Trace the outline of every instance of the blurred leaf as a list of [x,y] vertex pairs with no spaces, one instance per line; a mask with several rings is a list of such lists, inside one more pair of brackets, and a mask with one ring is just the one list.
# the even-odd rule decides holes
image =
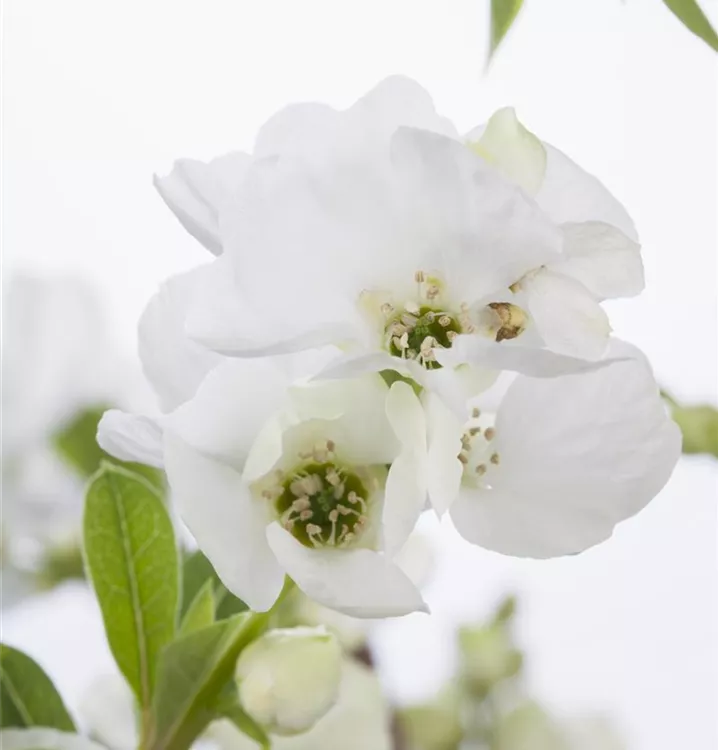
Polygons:
[[102,460],[106,455],[96,442],[97,425],[107,407],[97,406],[85,410],[79,413],[57,433],[53,437],[54,446],[64,460],[83,477],[89,477],[98,469]]
[[68,580],[85,578],[84,562],[81,549],[78,543],[73,541],[69,543],[53,545],[47,548],[43,552],[37,574],[37,584],[44,589],[50,589],[62,582]]
[[201,551],[195,551],[187,556],[184,560],[182,578],[182,597],[181,614],[184,615],[202,587],[209,578],[213,580],[215,593],[216,619],[223,619],[247,610],[247,605],[241,600],[233,595],[224,587],[211,564]]
[[75,730],[74,724],[60,696],[49,677],[35,661],[25,654],[4,644],[0,644],[0,727],[30,727],[37,726],[53,728],[71,732]]
[[208,578],[204,585],[200,589],[191,603],[188,608],[182,619],[179,633],[181,636],[209,626],[213,624],[215,620],[214,582]]
[[402,375],[396,371],[391,369],[387,369],[379,372],[380,375],[389,388],[396,382],[403,382],[411,386],[416,395],[420,396],[423,389],[421,385],[411,378]]
[[103,414],[110,407],[102,406],[88,408],[81,412],[52,437],[53,444],[63,460],[81,476],[87,478],[96,472],[104,461],[126,468],[142,475],[160,490],[164,490],[165,482],[163,472],[153,467],[131,462],[123,462],[108,454],[98,445],[96,438],[98,424]]
[[491,0],[491,31],[489,55],[490,60],[512,25],[523,5],[523,0]]
[[269,613],[255,614],[245,613],[227,619],[179,638],[165,648],[160,658],[153,708],[154,732],[148,750],[186,750],[212,719],[217,718],[216,701],[224,686],[233,676],[236,662],[241,650],[263,632],[269,620]]
[[222,710],[222,715],[229,720],[245,735],[257,743],[262,750],[271,750],[271,742],[265,730],[241,708],[239,704],[235,704],[227,707]]
[[146,715],[151,702],[160,650],[174,637],[178,600],[178,560],[172,523],[157,490],[144,478],[125,469],[105,464],[89,486],[86,498],[84,521],[84,544],[87,566],[102,612],[109,645],[120,670],[128,681]]
[[709,45],[713,50],[718,52],[718,37],[710,22],[701,8],[695,0],[663,0],[665,4],[682,23],[693,33]]

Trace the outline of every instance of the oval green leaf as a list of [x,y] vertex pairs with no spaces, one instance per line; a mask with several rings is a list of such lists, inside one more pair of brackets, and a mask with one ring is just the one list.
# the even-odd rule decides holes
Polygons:
[[20,651],[3,644],[0,647],[0,727],[27,728],[41,726],[72,732],[76,728],[58,692],[50,679],[44,671],[32,658]]
[[196,595],[182,618],[179,635],[183,636],[195,631],[209,626],[213,624],[215,620],[215,609],[214,582],[209,578]]
[[87,492],[84,519],[84,546],[86,563],[100,606],[110,647],[118,666],[133,690],[144,713],[149,712],[160,651],[174,638],[178,603],[179,581],[179,567],[173,527],[159,493],[145,478],[120,467],[104,464],[92,481]]

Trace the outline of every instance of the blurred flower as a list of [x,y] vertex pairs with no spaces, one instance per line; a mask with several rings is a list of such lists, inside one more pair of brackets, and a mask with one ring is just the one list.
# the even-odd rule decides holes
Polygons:
[[[392,750],[389,712],[377,677],[370,669],[350,659],[345,659],[342,666],[342,674],[338,700],[335,706],[306,733],[290,737],[272,737],[272,750]],[[208,735],[224,750],[256,750],[256,745],[226,720],[211,725]]]
[[[74,276],[36,276],[20,273],[11,278],[3,296],[2,414],[3,418],[2,473],[3,507],[3,563],[48,574],[45,584],[79,571],[76,565],[67,565],[77,547],[76,535],[81,512],[82,482],[97,466],[102,454],[93,437],[101,409],[127,396],[127,373],[113,349],[99,299],[92,287]],[[51,570],[45,568],[56,561],[63,564]]]
[[232,154],[205,165],[184,160],[155,185],[186,227],[215,254],[221,254],[211,265],[185,277],[192,285],[186,328],[192,338],[225,355],[253,356],[302,350],[332,343],[344,351],[330,369],[333,377],[369,370],[396,369],[455,405],[492,383],[492,369],[513,369],[539,376],[584,369],[605,353],[610,327],[599,303],[604,298],[638,293],[643,283],[639,250],[630,217],[602,185],[558,151],[542,143],[519,124],[510,109],[497,113],[485,128],[462,139],[451,123],[436,113],[428,93],[411,80],[395,76],[384,81],[344,113],[319,104],[294,105],[276,114],[259,132],[253,155]]
[[33,727],[25,729],[4,729],[0,731],[0,746],[5,750],[43,750],[106,750],[103,746],[87,738],[80,735],[48,728]]
[[499,722],[494,731],[491,750],[624,750],[625,746],[619,738],[614,728],[607,720],[598,718],[571,719],[566,721],[558,721],[545,712],[537,703],[527,703],[507,714]]
[[327,713],[337,700],[341,673],[341,649],[335,637],[322,627],[272,630],[252,643],[241,654],[235,670],[240,702],[247,713],[262,726],[272,733],[283,735],[291,735],[305,732]]
[[136,710],[134,697],[124,678],[118,673],[100,675],[93,679],[80,701],[79,712],[83,724],[89,735],[111,750],[134,750],[137,746],[138,735]]
[[[358,379],[291,386],[285,374],[272,360],[225,360],[205,378],[194,397],[163,419],[164,438],[159,445],[160,428],[151,452],[163,457],[174,501],[182,518],[227,588],[256,610],[265,611],[275,602],[287,573],[307,595],[326,606],[356,617],[394,616],[426,608],[417,589],[392,559],[402,548],[425,505],[425,432],[422,406],[409,385],[399,382],[389,388],[378,375],[370,374]],[[136,437],[138,461],[148,454],[148,433],[143,420],[111,412],[100,423],[99,441],[109,451],[120,443],[131,447]]]
[[450,687],[440,693],[436,701],[428,704],[409,707],[398,712],[398,719],[401,738],[408,750],[458,750],[464,735],[461,717],[461,697],[455,688]]
[[539,558],[578,553],[608,538],[617,523],[637,513],[664,487],[681,453],[681,433],[667,413],[646,360],[631,346],[614,342],[611,350],[619,361],[596,371],[547,379],[516,378],[500,405],[494,426],[484,428],[478,411],[463,429],[462,470],[461,485],[446,493],[458,492],[450,512],[457,530],[468,541],[505,554]]

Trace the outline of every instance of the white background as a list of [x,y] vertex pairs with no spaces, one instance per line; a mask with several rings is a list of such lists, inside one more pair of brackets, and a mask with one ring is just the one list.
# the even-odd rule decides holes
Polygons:
[[[290,101],[319,100],[345,107],[384,76],[398,71],[416,78],[433,94],[439,110],[467,131],[501,105],[514,104],[525,124],[600,177],[627,206],[642,234],[648,287],[641,298],[612,305],[615,331],[646,350],[663,385],[683,399],[718,400],[718,73],[715,54],[686,32],[658,0],[531,0],[488,73],[484,74],[488,0],[122,0],[5,0],[3,48],[3,269],[75,270],[99,284],[123,347],[133,351],[136,319],[161,279],[206,259],[203,249],[184,233],[151,189],[151,173],[167,171],[176,156],[207,158],[231,149],[250,148],[257,128],[273,112]],[[436,533],[444,542],[428,599],[435,613],[388,624],[378,640],[385,676],[392,693],[407,700],[430,695],[449,670],[453,624],[485,612],[508,587],[523,594],[520,636],[529,653],[531,683],[557,710],[606,709],[620,722],[631,750],[714,750],[718,745],[718,575],[716,563],[717,468],[707,460],[685,458],[667,489],[644,513],[622,525],[610,542],[577,558],[536,564],[510,560],[466,546],[448,527]],[[68,631],[72,617],[32,624],[29,615],[6,623],[6,636],[40,656],[62,683],[77,687],[82,670],[69,674],[71,647],[84,641]],[[718,19],[715,0],[703,1],[714,20]]]

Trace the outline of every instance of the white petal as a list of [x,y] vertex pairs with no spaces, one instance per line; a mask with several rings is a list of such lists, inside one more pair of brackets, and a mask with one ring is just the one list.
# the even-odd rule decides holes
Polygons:
[[191,271],[172,277],[163,284],[147,305],[138,325],[138,346],[144,372],[156,393],[163,411],[170,411],[193,396],[199,384],[208,372],[220,361],[220,357],[200,346],[185,334],[185,323],[193,295],[200,286],[211,266],[202,266]]
[[389,464],[400,451],[399,442],[387,417],[386,406],[389,389],[379,374],[371,373],[358,378],[347,380],[311,381],[305,385],[291,389],[291,400],[297,420],[329,420],[327,437],[335,441],[337,454],[350,465]]
[[541,380],[518,377],[510,387],[498,414],[494,446],[500,457],[500,465],[490,467],[486,479],[494,489],[463,494],[450,511],[458,530],[470,541],[506,554],[535,557],[546,557],[577,553],[608,538],[616,524],[640,511],[665,485],[682,451],[680,431],[668,416],[647,363],[634,348],[618,343],[611,354],[633,357],[592,372]]
[[498,370],[466,363],[466,361],[450,356],[445,361],[442,353],[450,350],[437,350],[437,359],[441,362],[453,363],[439,369],[428,371],[416,363],[421,369],[421,377],[413,376],[426,389],[438,395],[445,405],[463,420],[467,412],[467,402],[493,385],[499,374]]
[[317,380],[340,379],[355,377],[368,373],[391,369],[401,372],[404,368],[402,360],[385,352],[377,351],[373,351],[356,354],[344,354],[331,361],[315,376]]
[[539,206],[558,224],[570,222],[601,221],[616,227],[632,240],[638,239],[634,225],[626,210],[598,179],[585,171],[559,150],[544,142],[547,156],[546,173],[540,190],[536,197]]
[[426,505],[427,480],[426,420],[421,403],[411,387],[404,382],[397,382],[392,385],[386,400],[386,415],[401,445],[401,452],[392,462],[387,478],[382,516],[383,543],[386,552],[391,558],[404,546]]
[[613,298],[634,296],[640,293],[645,286],[644,271],[640,251],[640,245],[612,226],[602,222],[565,223],[561,228],[564,235],[564,251],[567,256],[565,260],[552,264],[551,270],[570,277],[580,282],[599,300]]
[[150,417],[131,414],[112,409],[105,412],[98,425],[97,434],[97,442],[102,449],[111,455],[123,461],[134,461],[159,468],[163,467],[162,427],[158,421]]
[[408,203],[405,209],[411,220],[411,246],[417,263],[423,258],[428,268],[437,268],[444,272],[448,286],[456,297],[470,303],[500,289],[506,289],[528,271],[557,259],[561,244],[560,231],[522,190],[503,179],[492,167],[460,142],[434,134],[402,127],[392,139],[393,159],[405,182],[403,187]]
[[251,158],[247,154],[235,152],[217,158],[208,163],[188,159],[178,160],[169,175],[161,178],[155,175],[154,182],[155,187],[166,204],[170,208],[187,231],[202,243],[212,254],[219,255],[223,251],[219,229],[219,209],[228,202],[242,181]]
[[440,515],[448,509],[458,493],[463,471],[463,467],[458,457],[461,450],[462,422],[443,402],[439,397],[427,391],[422,398],[425,407],[429,433],[427,482],[429,495],[434,510]]
[[457,138],[457,131],[449,120],[437,114],[431,97],[416,81],[404,76],[394,75],[383,80],[351,107],[346,114],[352,126],[362,133],[364,139],[373,138],[377,141],[387,143],[394,131],[402,126],[408,126],[445,135],[452,138]]
[[284,575],[267,544],[265,531],[270,515],[250,493],[240,474],[227,465],[203,455],[168,430],[164,441],[166,470],[174,501],[183,520],[226,587],[256,611],[266,611],[273,605],[282,587]]
[[495,166],[504,177],[518,185],[530,195],[536,195],[543,181],[546,169],[546,151],[540,140],[520,123],[513,108],[507,107],[499,110],[493,114],[482,131],[480,138],[476,141],[469,140],[469,146],[477,153]]
[[558,353],[545,349],[523,346],[513,341],[495,342],[476,335],[464,335],[457,338],[451,349],[437,353],[437,359],[447,367],[456,365],[463,362],[473,363],[498,370],[507,370],[538,378],[583,372],[601,368],[616,358],[608,356],[600,361],[593,361]]
[[590,360],[600,359],[606,351],[611,330],[606,313],[592,294],[578,281],[547,269],[543,269],[521,284],[526,294],[529,311],[538,332],[549,349],[558,353]]
[[102,745],[80,735],[49,728],[32,727],[21,729],[3,729],[0,733],[0,746],[5,750],[107,750]]
[[269,359],[251,359],[247,360],[225,360],[206,377],[193,398],[167,417],[166,426],[199,451],[219,458],[241,470],[255,440],[269,418],[279,411],[286,402],[286,381],[283,374]]
[[385,557],[369,549],[334,550],[309,549],[295,539],[276,522],[266,528],[269,545],[284,569],[306,595],[323,605],[353,617],[366,618],[393,617],[416,611],[429,611],[419,591],[403,572]]

